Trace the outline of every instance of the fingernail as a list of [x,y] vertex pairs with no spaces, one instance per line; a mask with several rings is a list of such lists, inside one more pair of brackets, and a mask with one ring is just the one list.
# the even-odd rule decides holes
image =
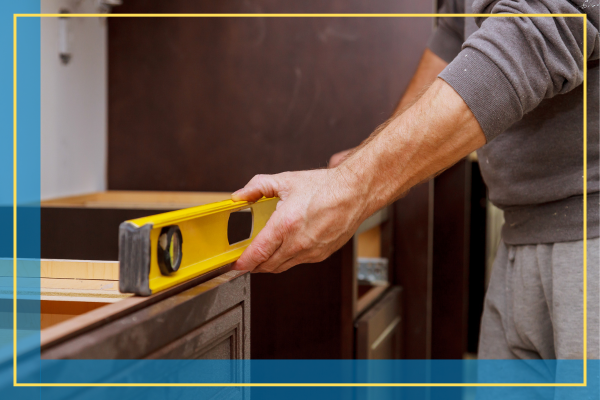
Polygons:
[[233,267],[232,265],[232,270],[239,271],[243,271],[247,270],[237,263],[234,263]]

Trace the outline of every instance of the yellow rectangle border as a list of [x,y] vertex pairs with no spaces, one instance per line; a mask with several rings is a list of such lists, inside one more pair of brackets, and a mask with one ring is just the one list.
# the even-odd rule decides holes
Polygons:
[[[415,14],[287,14],[282,14],[13,14],[13,209],[13,290],[14,294],[13,305],[13,386],[18,387],[587,387],[587,381],[587,14],[439,14],[435,13]],[[17,17],[176,17],[215,17],[254,18],[258,17],[269,18],[283,17],[300,18],[308,17],[319,18],[327,17],[348,18],[394,18],[417,17],[435,18],[440,17],[516,17],[520,18],[545,17],[560,17],[564,18],[579,17],[583,18],[583,149],[583,215],[583,320],[583,383],[554,383],[550,384],[506,383],[358,383],[213,383],[113,383],[38,383],[17,383],[17,235],[17,73]]]

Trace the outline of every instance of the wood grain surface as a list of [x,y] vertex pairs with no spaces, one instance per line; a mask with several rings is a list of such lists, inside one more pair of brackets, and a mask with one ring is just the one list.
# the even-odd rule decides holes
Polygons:
[[118,281],[119,277],[119,265],[118,261],[98,261],[76,260],[70,260],[42,259],[40,263],[40,278],[47,278],[77,279],[84,280],[103,280]]
[[[333,153],[357,145],[391,114],[417,65],[432,29],[431,18],[112,18],[108,22],[108,185],[109,189],[232,191],[242,187],[255,174],[324,167]],[[421,13],[432,12],[433,4],[427,1],[407,0],[339,1],[335,0],[219,2],[204,0],[175,0],[167,2],[129,0],[112,10],[119,13],[209,13],[387,13],[398,12]]]
[[230,198],[230,193],[226,192],[170,192],[148,191],[113,190],[111,191],[96,192],[83,195],[73,196],[47,200],[41,202],[41,207],[100,208],[111,209],[115,208],[119,209],[131,209],[170,210],[186,208],[202,205],[225,200]]

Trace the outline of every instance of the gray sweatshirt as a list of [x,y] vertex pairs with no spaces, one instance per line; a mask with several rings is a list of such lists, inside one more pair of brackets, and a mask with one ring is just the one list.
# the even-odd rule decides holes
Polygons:
[[583,60],[583,18],[545,17],[439,18],[438,27],[429,42],[429,48],[449,64],[439,76],[454,88],[470,108],[486,135],[487,144],[478,151],[479,164],[492,202],[504,210],[505,222],[502,233],[503,239],[507,244],[530,244],[582,240],[583,231],[583,64],[587,63],[588,106],[587,131],[588,238],[599,237],[599,43],[598,28],[600,8],[597,0],[445,0],[441,13],[587,14],[587,59]]

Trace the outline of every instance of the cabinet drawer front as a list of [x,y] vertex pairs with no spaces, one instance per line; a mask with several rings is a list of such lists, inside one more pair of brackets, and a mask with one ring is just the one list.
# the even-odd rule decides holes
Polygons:
[[401,288],[397,287],[393,287],[376,303],[362,316],[356,321],[356,357],[360,359],[394,359],[401,358],[402,316]]

